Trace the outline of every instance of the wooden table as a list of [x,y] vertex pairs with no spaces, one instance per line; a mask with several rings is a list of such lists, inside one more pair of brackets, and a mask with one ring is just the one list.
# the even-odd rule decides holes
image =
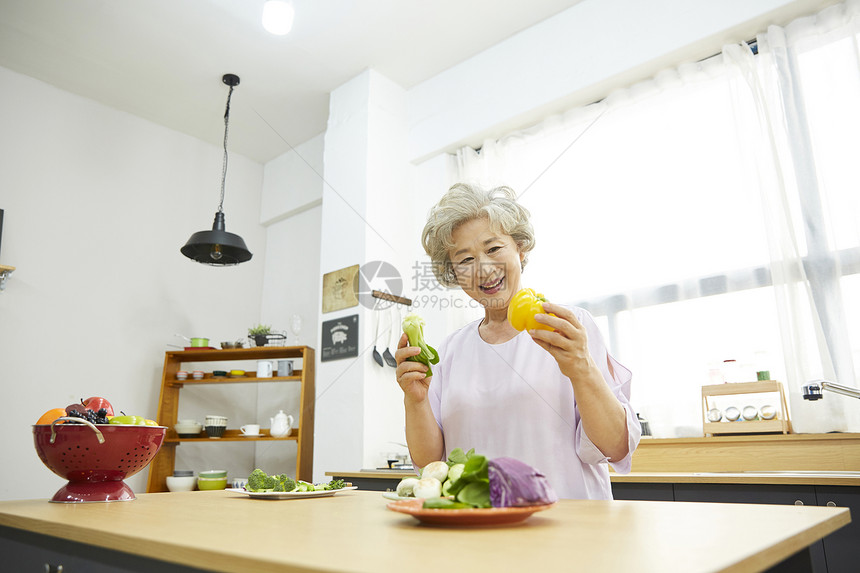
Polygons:
[[[228,491],[140,494],[135,501],[101,504],[55,504],[42,500],[0,502],[0,555],[22,559],[28,552],[41,558],[39,570],[45,566],[47,551],[57,547],[73,556],[76,546],[89,560],[90,571],[108,571],[97,566],[120,558],[127,571],[152,570],[153,564],[133,556],[156,558],[164,562],[214,571],[239,572],[297,571],[398,572],[419,566],[423,571],[449,567],[455,558],[459,570],[492,571],[637,571],[733,572],[764,571],[851,521],[846,508],[670,502],[561,500],[554,508],[534,515],[520,525],[476,528],[444,528],[421,525],[412,517],[386,510],[386,502],[378,492],[348,491],[324,498],[275,501],[254,499]],[[36,570],[31,563],[13,564],[12,570]],[[159,571],[188,570],[164,565]],[[66,546],[55,538],[67,538]]]

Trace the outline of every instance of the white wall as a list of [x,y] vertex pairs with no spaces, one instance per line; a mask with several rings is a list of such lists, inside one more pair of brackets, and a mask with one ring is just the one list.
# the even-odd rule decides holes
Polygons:
[[[413,208],[408,191],[408,177],[411,170],[407,154],[407,91],[380,74],[369,71],[370,77],[370,98],[368,129],[367,188],[366,192],[365,261],[383,261],[395,267],[404,283],[402,294],[410,288],[409,279],[413,257],[412,242],[416,233],[409,216]],[[385,451],[406,454],[406,448],[395,444],[405,444],[405,428],[403,412],[403,394],[395,380],[394,369],[386,365],[380,368],[368,353],[363,356],[364,378],[362,467],[385,467]],[[377,311],[366,310],[363,332],[365,343],[360,348],[372,348],[374,334],[372,318],[378,318],[380,325],[379,353],[388,348],[394,354],[397,343],[394,335],[384,336],[393,327],[400,333],[397,310],[404,310],[401,305],[382,304]],[[386,291],[396,286],[382,273],[368,282],[370,288]]]
[[[168,344],[183,344],[174,334],[209,337],[215,342],[244,337],[247,327],[259,320],[266,234],[259,222],[263,166],[231,153],[225,204],[227,230],[242,235],[255,257],[246,264],[229,268],[208,267],[188,260],[178,252],[192,232],[210,228],[220,197],[221,149],[0,67],[0,174],[0,208],[6,209],[0,262],[17,268],[0,297],[0,386],[9,405],[0,417],[4,471],[0,481],[0,499],[49,497],[65,482],[45,468],[33,449],[31,426],[48,408],[65,406],[89,395],[103,395],[124,412],[155,418],[164,354]],[[145,491],[146,470],[128,481],[135,491]],[[216,112],[212,124],[223,121]],[[224,391],[215,388],[209,399]]]
[[[320,306],[320,228],[322,212],[322,160],[324,137],[320,135],[265,164],[260,220],[266,225],[267,241],[261,311],[261,320],[276,329],[286,331],[290,345],[297,344],[308,345],[319,351],[318,310]],[[299,423],[298,414],[300,410],[299,389],[295,384],[257,384],[257,423],[270,428],[270,418],[281,409],[295,417],[295,424]],[[270,473],[287,473],[292,475],[295,470],[296,442],[262,442],[257,444],[254,465]],[[293,315],[301,316],[301,328],[297,341],[290,328]],[[319,474],[315,481],[323,481]],[[295,368],[302,367],[297,360]]]
[[[405,235],[402,217],[409,209],[404,200],[405,178],[408,165],[405,154],[405,90],[370,69],[332,92],[330,116],[325,143],[325,178],[320,265],[323,273],[357,264],[361,265],[373,261],[384,261],[399,267],[402,257],[398,255]],[[385,440],[404,442],[402,417],[367,415],[378,410],[396,413],[398,395],[393,383],[393,369],[372,362],[374,312],[363,304],[320,315],[319,322],[357,314],[359,318],[359,356],[355,359],[332,360],[318,365],[316,473],[347,468],[374,467],[382,463],[379,448],[396,449]],[[375,279],[370,286],[380,288]]]

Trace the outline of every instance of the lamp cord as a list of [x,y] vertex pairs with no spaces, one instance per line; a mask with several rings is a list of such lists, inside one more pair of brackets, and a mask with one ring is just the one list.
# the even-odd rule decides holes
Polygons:
[[226,174],[228,165],[228,158],[227,145],[229,121],[230,103],[234,87],[230,85],[224,117],[225,127],[223,145],[224,152],[222,168],[222,175],[220,201],[219,205],[218,212],[223,212],[223,206],[225,191]]

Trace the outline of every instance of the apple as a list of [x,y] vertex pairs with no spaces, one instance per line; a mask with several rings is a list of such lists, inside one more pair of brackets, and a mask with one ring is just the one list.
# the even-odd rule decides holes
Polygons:
[[109,419],[109,424],[122,425],[145,425],[145,420],[142,416],[128,415],[121,415],[119,416],[114,416]]
[[98,412],[100,409],[104,408],[108,416],[114,416],[114,411],[109,401],[103,397],[95,396],[82,400],[82,404],[88,409]]
[[73,403],[65,408],[66,415],[71,415],[71,411],[77,411],[82,414],[86,414],[87,407],[82,403]]

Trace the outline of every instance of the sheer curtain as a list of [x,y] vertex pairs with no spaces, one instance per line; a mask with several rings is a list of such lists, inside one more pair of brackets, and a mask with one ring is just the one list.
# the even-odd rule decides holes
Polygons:
[[759,189],[768,236],[774,291],[777,303],[783,349],[790,358],[785,363],[796,432],[846,431],[860,429],[860,405],[829,396],[821,403],[803,402],[801,386],[811,379],[822,377],[849,385],[856,385],[855,359],[850,342],[849,321],[843,291],[850,281],[843,281],[843,263],[856,264],[860,216],[856,203],[846,204],[857,192],[856,150],[860,148],[860,67],[858,63],[858,35],[860,31],[860,2],[850,1],[830,8],[814,16],[798,20],[784,28],[773,26],[757,38],[758,56],[743,46],[727,46],[723,52],[728,64],[739,71],[748,90],[737,90],[736,107],[748,120],[741,127],[748,156],[756,158]]
[[634,405],[648,417],[655,435],[667,437],[701,434],[701,385],[714,382],[723,359],[738,359],[753,380],[757,369],[771,370],[771,377],[787,383],[796,432],[860,431],[860,403],[831,393],[815,404],[802,401],[800,385],[819,376],[856,386],[855,366],[860,358],[860,260],[860,202],[857,198],[858,100],[857,4],[852,0],[784,28],[771,28],[758,39],[760,54],[754,57],[748,46],[726,46],[723,56],[678,67],[593,104],[549,119],[533,128],[456,153],[460,180],[513,187],[533,216],[538,242],[523,280],[555,300],[587,307],[599,321],[614,353],[635,371]]

